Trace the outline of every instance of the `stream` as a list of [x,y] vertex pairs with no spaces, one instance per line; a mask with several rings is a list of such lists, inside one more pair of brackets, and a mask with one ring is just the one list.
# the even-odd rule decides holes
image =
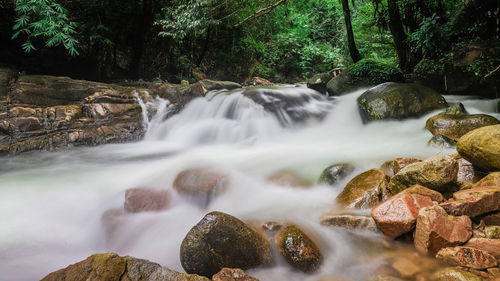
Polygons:
[[[245,221],[270,221],[295,222],[315,238],[326,258],[318,272],[308,275],[298,272],[279,259],[273,266],[248,270],[249,274],[261,280],[306,280],[317,281],[324,277],[345,277],[354,280],[366,280],[382,261],[377,258],[379,235],[367,233],[356,234],[342,229],[319,225],[319,218],[326,212],[338,210],[333,200],[353,176],[397,157],[423,158],[454,153],[454,149],[433,148],[426,145],[432,134],[425,129],[425,122],[435,111],[417,119],[377,122],[364,125],[358,113],[356,98],[365,91],[361,90],[339,97],[327,98],[312,90],[300,87],[284,87],[273,89],[253,89],[254,99],[246,98],[245,89],[211,92],[204,97],[192,100],[181,112],[168,118],[168,101],[153,98],[142,102],[147,132],[143,140],[135,143],[113,144],[90,148],[76,148],[65,151],[27,153],[14,157],[0,158],[0,281],[38,281],[49,273],[84,259],[94,253],[113,252],[153,261],[177,271],[183,272],[179,258],[180,245],[187,232],[209,211],[222,211]],[[136,187],[172,188],[172,182],[180,171],[194,167],[209,167],[224,171],[231,178],[227,191],[217,197],[204,209],[172,192],[174,196],[169,209],[161,212],[125,213],[123,207],[125,190]],[[268,176],[286,169],[314,183],[325,167],[336,163],[352,163],[356,168],[355,172],[334,186],[317,185],[307,188],[286,187],[267,181]],[[500,118],[496,110],[498,100],[482,100],[472,97],[446,96],[448,102],[462,101],[469,113],[485,113]]]

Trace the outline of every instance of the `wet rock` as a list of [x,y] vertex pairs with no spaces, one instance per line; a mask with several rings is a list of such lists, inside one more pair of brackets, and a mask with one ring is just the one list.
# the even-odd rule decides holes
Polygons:
[[442,194],[436,191],[432,190],[420,185],[416,184],[404,190],[402,193],[405,193],[419,195],[424,196],[429,198],[433,201],[440,203],[445,201],[445,199],[442,195]]
[[500,226],[495,225],[493,226],[486,226],[484,230],[485,236],[486,238],[493,239],[500,239]]
[[391,119],[402,119],[410,117],[418,117],[433,110],[444,108],[448,105],[443,97],[431,89],[417,84],[407,84],[387,82],[379,85],[370,89],[364,93],[357,99],[359,108],[363,122],[368,122],[376,120]]
[[458,170],[456,182],[460,185],[461,188],[469,187],[473,187],[475,183],[483,177],[485,173],[481,171],[476,168],[468,161],[463,158],[460,155],[456,154],[451,156],[458,161]]
[[124,207],[126,211],[133,212],[137,212],[158,211],[167,209],[169,205],[170,197],[168,190],[161,190],[146,188],[133,188],[135,189],[130,189],[125,192],[125,198]]
[[449,187],[448,185],[455,182],[458,171],[458,162],[454,159],[448,156],[438,156],[429,158],[421,162],[414,163],[407,166],[401,170],[390,179],[389,186],[391,194],[396,194],[409,187],[415,184],[418,184],[438,191],[442,191]]
[[315,90],[323,94],[327,92],[326,84],[335,76],[332,72],[327,72],[325,73],[320,73],[315,75],[307,80],[307,87]]
[[414,237],[414,243],[417,250],[422,253],[429,253],[434,254],[442,248],[456,246],[464,243],[472,236],[472,223],[469,217],[465,216],[456,217],[448,215],[444,209],[436,205],[437,206],[428,207],[421,209],[417,218],[416,229]]
[[353,165],[347,164],[336,164],[328,167],[322,172],[318,180],[318,184],[334,185],[335,184],[340,180],[351,174],[354,170],[355,169]]
[[223,268],[223,269],[212,277],[212,281],[259,281],[259,280],[246,274],[242,269],[232,268]]
[[270,221],[262,224],[262,228],[265,230],[270,231],[276,231],[280,229],[283,225],[279,222],[274,221]]
[[491,212],[500,210],[500,187],[489,187],[479,187],[458,191],[453,194],[453,198],[439,205],[445,210],[451,215],[466,215],[472,217]]
[[472,238],[463,246],[467,247],[479,249],[487,252],[492,255],[499,260],[500,256],[500,239],[477,238]]
[[321,217],[320,222],[322,225],[329,226],[340,227],[345,228],[349,230],[356,230],[376,232],[378,231],[377,226],[373,218],[366,216],[355,215],[343,214],[326,214]]
[[499,125],[487,126],[474,130],[461,137],[457,143],[457,150],[461,156],[479,168],[490,171],[496,171],[500,170],[500,123]]
[[188,169],[179,173],[174,180],[173,187],[179,194],[196,198],[202,201],[201,203],[207,205],[212,198],[218,194],[224,191],[228,184],[228,177],[223,173],[213,170],[200,168],[198,169]]
[[427,145],[432,147],[439,148],[453,148],[456,146],[456,142],[453,140],[447,137],[437,134],[439,135],[435,135],[428,141]]
[[281,228],[276,235],[276,245],[279,252],[292,267],[304,272],[312,272],[319,268],[323,260],[323,256],[318,246],[300,229],[297,226],[289,224]]
[[417,254],[406,251],[402,251],[396,255],[392,264],[392,268],[401,276],[405,278],[417,279],[419,275],[434,271],[438,265],[435,261]]
[[310,186],[310,184],[291,171],[279,171],[268,178],[268,181],[278,184],[278,185],[294,187],[306,187]]
[[497,262],[495,258],[491,255],[486,252],[479,249],[467,247],[450,247],[441,249],[437,254],[435,258],[442,260],[450,265],[454,265],[466,267],[476,269],[484,269],[497,266]]
[[244,86],[270,86],[274,85],[273,83],[266,79],[261,77],[252,77],[244,82],[243,85]]
[[85,260],[69,266],[65,268],[52,273],[43,278],[42,281],[71,281],[92,280],[121,281],[123,280],[132,281],[210,281],[210,279],[192,274],[186,274],[173,271],[160,265],[146,260],[138,259],[131,257],[121,257],[114,253],[108,253],[106,254],[96,254],[89,257]]
[[269,242],[261,235],[233,216],[219,212],[212,212],[208,214],[188,232],[181,245],[180,255],[181,263],[186,272],[211,277],[225,267],[246,269],[269,263],[271,256],[271,251]]
[[445,109],[444,114],[458,115],[467,114],[467,112],[463,104],[459,102],[459,103],[450,104],[450,106]]
[[431,277],[431,281],[482,281],[482,278],[476,275],[464,270],[457,268],[446,268],[434,273]]
[[500,187],[500,172],[492,172],[473,185],[473,187],[477,187],[490,186]]
[[387,162],[383,164],[381,168],[387,175],[392,177],[392,176],[400,171],[400,170],[409,165],[418,162],[419,162],[423,161],[415,158],[397,158],[395,159]]
[[404,281],[406,280],[397,277],[391,276],[384,276],[381,275],[377,276],[372,279],[369,280],[373,281]]
[[491,125],[495,125],[500,123],[496,118],[489,115],[482,114],[466,115],[444,114],[438,114],[428,119],[426,123],[426,128],[434,135],[442,135],[456,141],[461,137],[467,133],[478,128]]
[[381,169],[372,169],[355,177],[348,183],[341,193],[337,196],[336,200],[345,207],[350,208],[370,208],[389,197],[388,186],[389,177]]

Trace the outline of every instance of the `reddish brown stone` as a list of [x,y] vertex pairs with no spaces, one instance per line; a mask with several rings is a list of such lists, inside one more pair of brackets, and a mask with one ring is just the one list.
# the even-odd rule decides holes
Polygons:
[[375,222],[372,217],[356,215],[344,214],[324,214],[320,220],[320,224],[327,226],[332,226],[345,228],[351,230],[364,230],[374,232],[378,232],[377,226]]
[[346,186],[341,193],[337,196],[336,201],[348,208],[370,208],[376,205],[381,201],[385,200],[389,196],[388,185],[389,178],[382,169],[372,169],[362,173],[353,178]]
[[449,247],[441,250],[437,253],[436,258],[442,260],[447,263],[451,265],[455,265],[462,266],[475,269],[484,269],[497,266],[496,258],[484,251],[479,249],[467,247]]
[[476,238],[472,238],[463,246],[479,249],[487,252],[495,257],[495,258],[500,259],[500,239],[477,238]]
[[161,211],[168,208],[170,199],[170,195],[168,190],[162,190],[146,188],[133,188],[135,189],[130,189],[125,192],[125,198],[124,207],[127,211],[132,212]]
[[500,225],[500,212],[495,212],[493,213],[486,214],[482,216],[481,215],[481,220],[483,220],[486,225]]
[[205,205],[208,204],[211,197],[221,192],[226,188],[228,180],[226,175],[219,172],[208,169],[187,169],[178,174],[174,181],[173,186],[174,188],[179,194],[194,197],[203,200]]
[[422,208],[417,219],[416,229],[414,239],[414,243],[417,250],[423,253],[428,253],[435,254],[440,248],[455,246],[465,243],[472,236],[472,223],[469,217],[465,216],[456,217],[448,215],[444,209],[436,205],[431,207]]
[[420,185],[416,184],[407,189],[406,189],[402,192],[412,194],[417,194],[423,196],[429,197],[432,201],[437,201],[435,202],[441,203],[445,201],[445,199],[442,194],[438,192]]
[[431,198],[415,194],[402,193],[388,199],[372,209],[372,216],[380,229],[385,235],[394,238],[399,237],[399,236],[412,230],[415,225],[420,208],[431,206],[433,205]]
[[458,191],[453,194],[453,199],[447,201],[447,202],[440,204],[449,214],[457,216],[458,215],[466,215],[472,217],[495,211],[500,210],[500,187],[483,186],[470,189]]
[[214,281],[259,281],[259,280],[246,274],[242,269],[232,268],[222,268],[222,270],[213,276],[212,279]]

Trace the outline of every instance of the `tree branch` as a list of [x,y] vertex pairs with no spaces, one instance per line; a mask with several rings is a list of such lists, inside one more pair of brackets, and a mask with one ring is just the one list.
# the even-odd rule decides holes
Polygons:
[[234,28],[236,28],[240,26],[244,23],[250,20],[264,15],[270,12],[278,6],[287,1],[285,0],[280,0],[275,3],[269,6],[256,11],[255,13],[247,17],[235,25],[234,24]]

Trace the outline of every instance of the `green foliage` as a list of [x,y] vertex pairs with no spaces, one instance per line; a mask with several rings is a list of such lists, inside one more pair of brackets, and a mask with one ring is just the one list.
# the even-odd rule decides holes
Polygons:
[[402,71],[398,68],[393,66],[376,60],[370,59],[363,59],[358,62],[350,66],[347,70],[348,75],[352,78],[350,81],[354,84],[358,82],[366,82],[369,84],[378,84],[389,81],[403,81],[403,76]]
[[413,73],[413,77],[415,78],[413,79],[426,81],[437,75],[439,76],[444,74],[443,73],[444,69],[443,68],[443,62],[427,59],[422,59],[415,67]]
[[52,0],[14,0],[15,7],[15,11],[17,15],[17,19],[13,27],[14,32],[12,40],[20,36],[27,38],[21,48],[27,53],[36,50],[34,45],[32,39],[37,38],[44,38],[46,47],[62,46],[72,55],[79,55],[78,50],[75,48],[78,43],[74,36],[76,32],[74,28],[78,25],[74,22],[69,20],[66,9],[56,2]]
[[449,29],[445,24],[444,26],[439,23],[440,17],[434,14],[432,16],[424,19],[421,24],[418,30],[411,34],[410,39],[412,43],[411,45],[414,52],[421,50],[424,58],[430,59],[434,59],[438,58],[443,57],[447,54],[450,48],[449,39]]

